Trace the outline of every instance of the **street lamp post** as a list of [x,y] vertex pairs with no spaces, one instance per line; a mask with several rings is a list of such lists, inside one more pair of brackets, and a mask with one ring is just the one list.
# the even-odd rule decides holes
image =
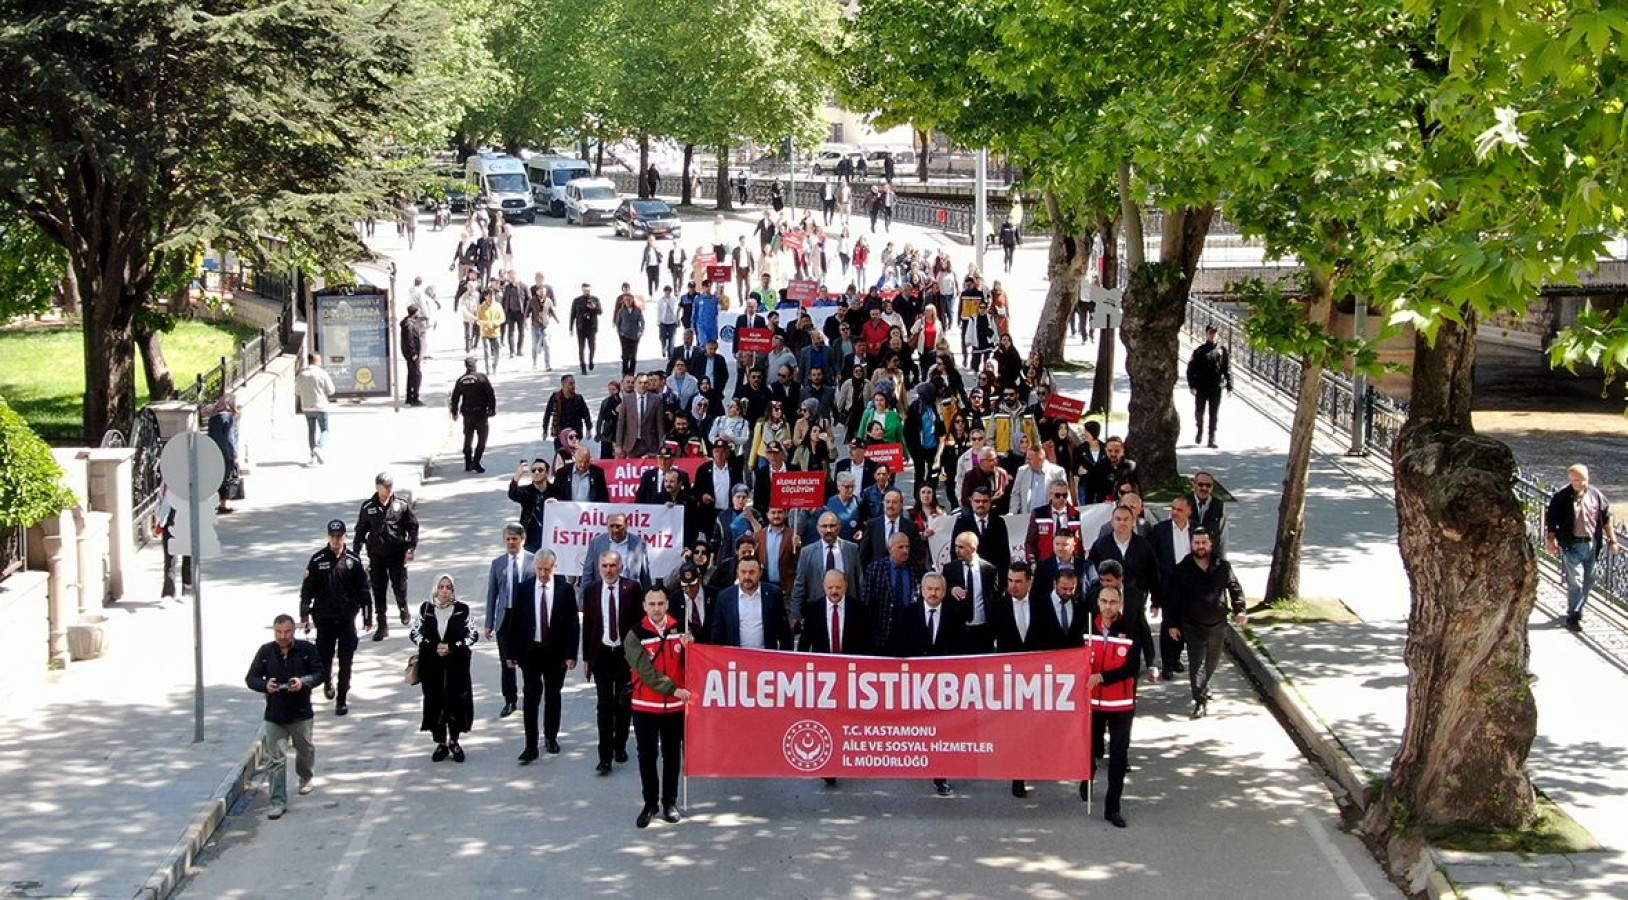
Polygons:
[[980,274],[985,271],[985,252],[987,244],[987,175],[988,153],[986,148],[979,148],[976,158],[974,202],[974,225],[973,232],[975,263]]

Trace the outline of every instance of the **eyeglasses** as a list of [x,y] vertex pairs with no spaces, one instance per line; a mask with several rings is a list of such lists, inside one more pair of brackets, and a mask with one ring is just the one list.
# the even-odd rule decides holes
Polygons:
[[1195,482],[1195,488],[1199,488],[1208,489],[1213,488],[1213,483],[1209,482]]
[[1052,493],[1051,496],[1052,499],[1066,499],[1068,494],[1064,493]]

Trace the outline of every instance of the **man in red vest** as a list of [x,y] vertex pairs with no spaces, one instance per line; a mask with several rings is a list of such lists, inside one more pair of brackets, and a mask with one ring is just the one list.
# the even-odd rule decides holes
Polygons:
[[[1119,588],[1104,588],[1098,598],[1099,613],[1093,616],[1087,640],[1090,661],[1087,685],[1092,709],[1093,753],[1100,760],[1105,731],[1108,739],[1108,788],[1105,804],[1105,819],[1117,828],[1126,828],[1120,805],[1127,766],[1131,727],[1134,718],[1136,685],[1140,661],[1136,637],[1131,631],[1137,624],[1123,616],[1124,600]],[[1087,783],[1081,782],[1081,800],[1087,799]],[[1157,680],[1159,671],[1150,668],[1150,678]]]
[[[692,694],[685,686],[685,661],[693,636],[683,630],[679,622],[668,615],[668,597],[661,589],[647,592],[643,601],[644,617],[626,633],[622,647],[632,673],[632,723],[636,738],[644,804],[636,820],[637,828],[646,828],[657,813],[659,798],[661,819],[672,824],[681,820],[676,808],[684,727],[684,706]],[[658,782],[657,755],[661,755],[661,776]]]

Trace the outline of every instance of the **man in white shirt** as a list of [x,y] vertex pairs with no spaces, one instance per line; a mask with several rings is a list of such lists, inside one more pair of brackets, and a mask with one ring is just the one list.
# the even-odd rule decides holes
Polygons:
[[308,427],[308,442],[311,463],[324,463],[322,453],[329,431],[328,416],[329,402],[336,390],[332,377],[320,366],[320,356],[314,352],[307,355],[307,364],[295,377],[296,395]]
[[762,582],[763,568],[755,558],[744,557],[738,560],[736,568],[737,583],[720,592],[714,607],[715,613],[710,631],[711,643],[751,649],[791,649],[791,634],[785,613],[783,596],[777,587]]
[[673,339],[679,324],[679,305],[672,286],[664,286],[662,296],[658,299],[657,309],[658,327],[661,350],[664,357],[670,356],[673,349]]

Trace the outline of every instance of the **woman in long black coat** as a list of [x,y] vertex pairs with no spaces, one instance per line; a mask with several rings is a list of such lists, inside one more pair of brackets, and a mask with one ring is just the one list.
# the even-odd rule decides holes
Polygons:
[[437,744],[431,759],[439,763],[450,755],[455,762],[464,763],[465,755],[458,738],[472,729],[474,714],[471,672],[472,647],[480,637],[467,604],[456,599],[455,582],[449,574],[438,576],[432,600],[422,603],[410,631],[410,639],[418,648],[418,669],[423,700],[421,730],[430,732]]

